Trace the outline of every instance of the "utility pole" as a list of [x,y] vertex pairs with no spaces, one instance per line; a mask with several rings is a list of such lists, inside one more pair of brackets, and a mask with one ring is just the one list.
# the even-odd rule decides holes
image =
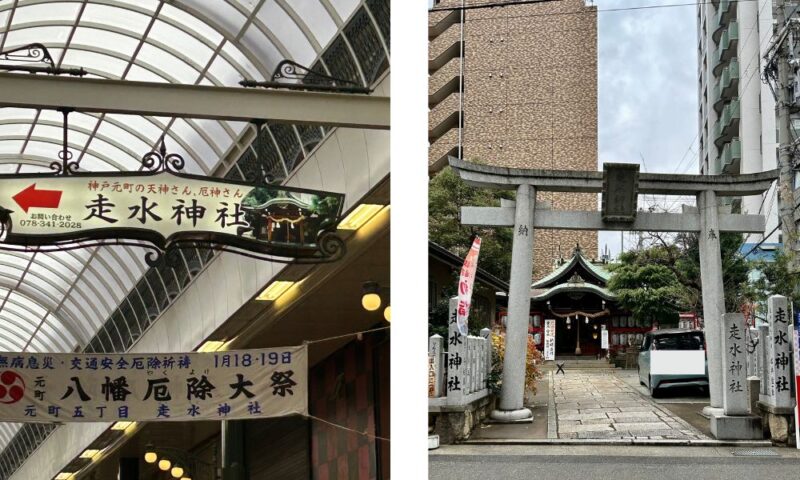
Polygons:
[[[785,0],[775,0],[777,26],[781,29],[778,34],[777,42],[774,46],[773,60],[777,65],[777,84],[775,89],[777,104],[777,118],[779,153],[778,163],[779,175],[777,188],[778,198],[779,218],[785,248],[795,254],[797,253],[796,243],[798,239],[794,217],[794,180],[793,155],[794,147],[791,135],[790,114],[790,109],[793,102],[789,95],[790,77],[792,70],[789,60],[793,46],[790,41],[794,36],[786,34],[794,27],[787,20],[785,14]],[[793,254],[790,270],[795,273],[798,269],[798,261]]]

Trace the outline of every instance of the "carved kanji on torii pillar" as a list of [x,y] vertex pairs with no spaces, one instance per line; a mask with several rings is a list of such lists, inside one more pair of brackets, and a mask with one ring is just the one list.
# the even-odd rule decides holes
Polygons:
[[[777,177],[777,171],[740,175],[719,175],[715,176],[639,173],[637,164],[604,164],[604,171],[573,171],[514,169],[475,164],[450,157],[449,163],[466,183],[479,187],[517,191],[517,200],[498,207],[480,207],[462,206],[461,214],[462,224],[514,228],[503,382],[499,407],[491,416],[498,421],[523,421],[531,419],[531,412],[523,406],[527,327],[528,323],[534,229],[605,230],[681,232],[697,232],[699,241],[701,262],[701,275],[710,389],[710,415],[723,415],[724,392],[722,382],[724,354],[722,350],[722,316],[725,312],[720,244],[720,232],[764,233],[766,219],[761,215],[719,213],[717,197],[758,195],[766,191]],[[601,211],[555,211],[535,204],[536,191],[592,193],[602,193]],[[692,195],[697,197],[697,207],[686,207],[681,214],[638,212],[636,200],[639,194]],[[725,438],[723,430],[717,437]]]

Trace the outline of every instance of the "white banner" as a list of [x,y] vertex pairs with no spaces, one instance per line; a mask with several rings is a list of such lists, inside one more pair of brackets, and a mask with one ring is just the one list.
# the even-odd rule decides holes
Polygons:
[[609,333],[605,325],[602,325],[601,334],[601,349],[606,349],[606,351],[609,347]]
[[555,319],[546,319],[544,329],[545,333],[544,350],[544,360],[555,360],[555,342],[556,328]]
[[460,274],[458,289],[457,326],[461,335],[468,335],[468,318],[475,276],[476,272],[481,241],[480,237],[476,236],[470,249],[465,258]]
[[196,420],[253,419],[307,413],[308,381],[307,348],[303,346],[204,353],[101,354],[0,353],[0,421],[9,422],[181,421]]
[[317,241],[317,233],[334,223],[341,211],[342,196],[337,194],[269,186],[257,186],[166,172],[121,175],[27,176],[0,178],[0,210],[8,210],[8,217],[0,230],[7,243],[28,244],[84,237],[148,239],[156,244],[176,238],[195,240],[208,239],[210,234],[230,239],[255,240],[265,244],[303,246],[314,246]]

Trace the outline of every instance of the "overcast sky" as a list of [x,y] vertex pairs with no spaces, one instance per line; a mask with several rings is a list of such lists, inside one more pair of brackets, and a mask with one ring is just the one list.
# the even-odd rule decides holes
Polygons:
[[[599,137],[598,168],[602,168],[602,162],[628,162],[645,163],[639,171],[671,173],[697,173],[697,130],[698,120],[696,30],[696,5],[677,7],[598,13],[598,133]],[[661,0],[595,0],[599,10],[632,6],[674,3]],[[616,232],[601,232],[599,245],[601,249],[607,244],[614,256],[620,249],[620,234]],[[654,199],[663,205],[663,199]]]

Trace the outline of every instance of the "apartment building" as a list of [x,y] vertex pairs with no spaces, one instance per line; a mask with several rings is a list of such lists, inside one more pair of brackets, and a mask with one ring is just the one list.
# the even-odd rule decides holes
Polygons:
[[[763,57],[772,39],[775,24],[772,0],[747,1],[718,0],[709,2],[698,2],[699,149],[701,173],[710,175],[752,173],[776,168],[778,151],[775,109],[775,100],[770,87],[761,80],[764,63]],[[768,242],[779,242],[777,195],[774,186],[766,194],[740,198],[723,198],[722,202],[743,213],[764,214],[767,218],[765,235],[749,235],[748,242],[759,241],[766,235]]]
[[[439,0],[429,14],[429,171],[432,175],[446,166],[448,155],[461,156],[467,160],[508,167],[585,170],[597,170],[597,36],[596,7],[586,5],[585,0],[559,0],[498,7],[465,9],[446,10],[463,5],[461,0]],[[592,256],[597,256],[597,231],[536,231],[534,258],[534,277],[539,278],[550,272],[560,257],[569,255],[577,244]],[[597,210],[597,196],[589,194],[543,193],[536,198],[559,210]],[[471,0],[466,5],[479,3]]]

